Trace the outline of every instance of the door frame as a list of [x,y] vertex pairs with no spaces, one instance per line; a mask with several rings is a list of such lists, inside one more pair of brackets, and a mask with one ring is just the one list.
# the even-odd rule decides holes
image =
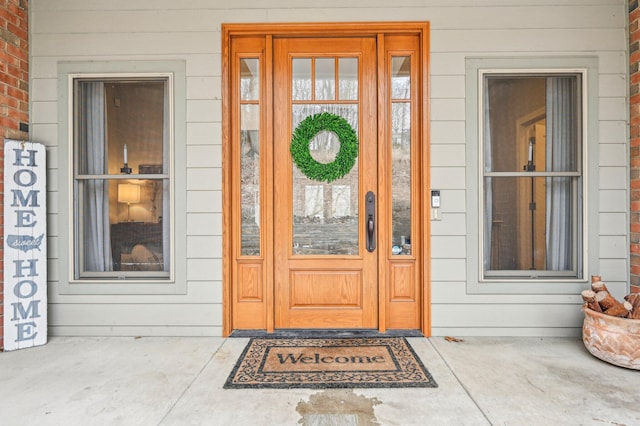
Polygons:
[[[419,192],[419,223],[417,227],[421,238],[420,257],[415,260],[418,269],[420,309],[419,315],[420,331],[426,336],[431,335],[430,218],[430,169],[429,146],[430,137],[429,84],[429,22],[359,22],[355,23],[336,23],[222,24],[222,229],[223,244],[222,265],[222,334],[227,337],[235,328],[247,328],[234,323],[233,302],[234,268],[235,264],[234,243],[238,237],[234,220],[234,159],[232,153],[233,112],[232,87],[232,41],[245,37],[264,37],[265,42],[262,50],[255,53],[264,57],[264,78],[273,81],[272,42],[273,37],[342,37],[357,36],[378,38],[378,55],[384,57],[384,37],[391,35],[416,35],[419,40],[420,59],[418,77],[420,84],[418,98],[420,123],[418,124],[419,156],[420,170],[416,170]],[[269,285],[269,276],[273,277],[273,260],[265,256],[263,267],[257,270],[259,277],[253,296],[264,308],[255,310],[257,315],[264,316],[262,324],[267,332],[274,332],[274,287]],[[378,280],[379,310],[379,332],[385,332],[387,328],[386,298],[389,290],[386,285],[386,277],[382,274]],[[273,94],[269,88],[264,88],[262,94],[267,106],[273,103]],[[383,112],[386,94],[378,90],[378,109]],[[272,123],[271,109],[267,107],[260,110],[266,122]],[[385,74],[378,60],[378,88]],[[273,130],[270,126],[264,130],[267,141],[272,141]],[[262,196],[272,200],[273,191],[263,187]],[[380,141],[386,137],[384,126],[379,125],[378,134]],[[269,236],[272,230],[264,229],[265,239],[273,241]],[[273,158],[266,158],[262,164],[272,164]],[[265,222],[274,219],[265,211]],[[255,273],[249,268],[247,273]]]

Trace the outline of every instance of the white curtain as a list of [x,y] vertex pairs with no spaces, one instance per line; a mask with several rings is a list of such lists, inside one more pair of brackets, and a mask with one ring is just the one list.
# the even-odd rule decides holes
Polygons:
[[[486,177],[483,182],[484,186],[484,231],[483,246],[484,254],[483,258],[484,264],[484,271],[488,271],[492,269],[492,251],[493,207],[493,198],[492,177]],[[483,134],[484,160],[483,164],[484,172],[488,172],[492,171],[492,159],[491,136],[489,93],[489,88],[485,87],[483,91],[485,93],[483,101]],[[483,82],[488,85],[488,81]]]
[[[83,229],[83,246],[78,249],[83,251],[84,259],[84,270],[94,272],[113,271],[110,237],[108,180],[83,180],[83,203],[80,207]],[[80,111],[84,119],[79,120],[80,166],[82,174],[99,175],[107,173],[105,113],[105,93],[104,84],[100,82],[82,82],[80,93]]]
[[[170,257],[170,220],[166,220],[170,217],[170,180],[163,180],[162,212],[163,216],[162,229],[163,240],[162,249],[163,255],[164,271],[170,271],[171,258]],[[163,133],[163,173],[169,174],[170,160],[169,152],[170,146],[169,136],[170,110],[169,105],[170,99],[169,88],[165,86],[165,96],[164,103],[165,107],[163,113],[164,126]]]
[[[548,77],[547,82],[546,164],[547,169],[556,172],[577,170],[577,136],[578,129],[575,125],[578,112],[578,89],[575,77]],[[572,217],[572,177],[547,177],[546,182],[546,269],[555,271],[572,270],[573,221],[578,219]]]

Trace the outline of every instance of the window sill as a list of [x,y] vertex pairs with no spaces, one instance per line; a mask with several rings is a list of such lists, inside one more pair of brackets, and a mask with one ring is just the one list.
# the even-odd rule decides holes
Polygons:
[[60,283],[59,288],[59,294],[63,294],[80,295],[84,294],[91,295],[116,295],[120,294],[125,295],[148,294],[186,294],[187,287],[185,281],[179,281],[137,280],[133,281],[113,280],[103,280],[97,281],[79,280],[66,283]]
[[467,294],[578,294],[584,289],[587,283],[587,279],[567,278],[531,279],[512,278],[508,279],[487,279],[477,282],[467,282]]

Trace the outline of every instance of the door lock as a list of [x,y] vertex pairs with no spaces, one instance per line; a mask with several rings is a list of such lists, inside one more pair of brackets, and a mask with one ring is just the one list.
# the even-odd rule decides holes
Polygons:
[[375,251],[376,247],[376,216],[375,195],[372,191],[368,191],[365,197],[365,204],[366,226],[366,247],[369,252]]

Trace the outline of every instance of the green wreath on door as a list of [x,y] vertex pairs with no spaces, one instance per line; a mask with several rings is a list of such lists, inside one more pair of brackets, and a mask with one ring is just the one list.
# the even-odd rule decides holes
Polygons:
[[[307,116],[296,128],[293,133],[290,148],[293,160],[302,173],[311,180],[331,182],[341,178],[350,172],[354,165],[358,154],[358,140],[356,132],[344,118],[327,112]],[[327,163],[318,162],[311,155],[309,145],[310,141],[321,131],[328,131],[333,133],[339,138],[340,148],[333,162]]]

